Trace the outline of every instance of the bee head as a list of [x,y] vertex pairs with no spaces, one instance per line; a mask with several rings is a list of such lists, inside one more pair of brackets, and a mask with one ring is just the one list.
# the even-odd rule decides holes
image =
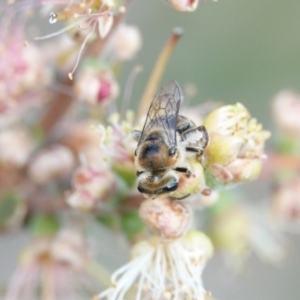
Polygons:
[[154,198],[159,195],[162,195],[167,194],[174,191],[178,188],[178,179],[176,173],[171,170],[162,176],[149,176],[148,172],[139,172],[138,177],[138,187],[137,187],[139,191],[140,192],[150,197]]

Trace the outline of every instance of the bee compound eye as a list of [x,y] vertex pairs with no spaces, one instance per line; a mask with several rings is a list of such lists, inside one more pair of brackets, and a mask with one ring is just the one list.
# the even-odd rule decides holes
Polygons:
[[164,188],[164,191],[168,192],[175,191],[178,187],[178,183],[179,182],[175,181],[170,183]]
[[175,155],[177,151],[176,147],[172,147],[171,149],[170,147],[169,154],[171,156]]
[[140,193],[144,193],[144,188],[142,188],[139,184],[137,188]]

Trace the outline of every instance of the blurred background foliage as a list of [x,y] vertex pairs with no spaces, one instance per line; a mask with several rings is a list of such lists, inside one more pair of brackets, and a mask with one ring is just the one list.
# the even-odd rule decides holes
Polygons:
[[197,86],[198,92],[192,103],[200,103],[210,99],[231,103],[240,102],[244,103],[258,120],[268,126],[270,119],[270,109],[269,104],[272,98],[279,90],[289,88],[300,91],[300,62],[299,58],[300,44],[299,34],[300,26],[300,2],[292,0],[281,1],[261,0],[232,0],[213,2],[202,2],[194,13],[181,13],[171,9],[162,1],[138,0],[134,1],[127,16],[128,22],[139,26],[143,36],[143,48],[139,55],[132,64],[126,64],[122,74],[123,85],[134,63],[141,63],[145,70],[139,77],[134,87],[133,96],[134,101],[138,101],[157,56],[172,28],[178,26],[183,28],[184,33],[171,58],[163,80],[176,79],[182,86],[186,83],[193,83]]

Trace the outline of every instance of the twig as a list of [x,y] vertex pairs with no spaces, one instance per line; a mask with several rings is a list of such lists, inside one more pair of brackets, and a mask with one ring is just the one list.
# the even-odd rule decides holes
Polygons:
[[161,52],[151,74],[144,92],[139,109],[138,119],[142,117],[142,116],[146,114],[151,102],[152,98],[156,91],[158,85],[165,70],[168,61],[178,41],[182,34],[182,28],[175,28],[172,33],[172,34],[166,43]]

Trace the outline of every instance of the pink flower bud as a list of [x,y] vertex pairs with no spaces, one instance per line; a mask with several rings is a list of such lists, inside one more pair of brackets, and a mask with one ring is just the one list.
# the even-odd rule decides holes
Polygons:
[[190,212],[182,202],[174,201],[167,198],[159,198],[154,200],[146,200],[141,204],[140,209],[140,216],[146,225],[150,227],[153,230],[161,234],[163,237],[172,239],[180,236],[186,232],[189,226],[191,217]]
[[53,145],[53,146],[41,152],[35,157],[30,165],[29,170],[29,174],[33,181],[37,183],[45,183],[50,180],[61,177],[67,174],[71,171],[74,166],[75,160],[74,162],[74,157],[71,151],[67,147],[60,145]]
[[95,105],[106,105],[113,100],[116,99],[119,93],[119,87],[113,75],[110,71],[106,70],[99,70],[90,68],[86,68],[79,76],[76,81],[76,85],[75,88],[79,99],[90,104]]
[[195,11],[198,6],[198,0],[167,0],[175,9],[179,11],[190,12]]

